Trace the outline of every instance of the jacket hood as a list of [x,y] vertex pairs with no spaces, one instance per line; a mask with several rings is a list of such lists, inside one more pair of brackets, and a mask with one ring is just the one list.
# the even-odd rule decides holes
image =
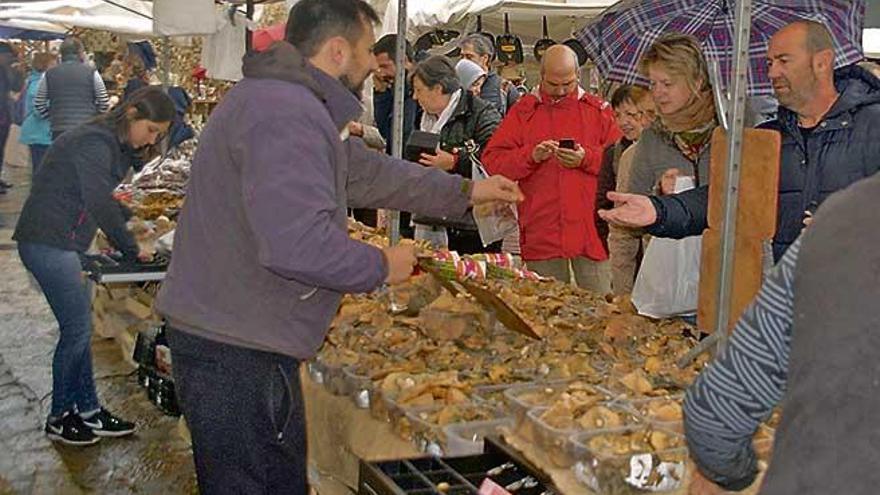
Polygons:
[[243,75],[248,78],[259,79],[274,79],[304,86],[312,92],[327,108],[336,127],[341,130],[351,121],[359,117],[363,109],[359,100],[337,79],[316,68],[305,59],[294,46],[285,41],[278,41],[265,51],[247,54],[243,59]]
[[[846,113],[851,113],[866,105],[880,103],[880,80],[864,68],[856,65],[848,65],[834,71],[834,82],[839,95],[838,99],[824,118],[834,118]],[[793,133],[798,129],[797,115],[791,109],[779,106],[779,121]]]

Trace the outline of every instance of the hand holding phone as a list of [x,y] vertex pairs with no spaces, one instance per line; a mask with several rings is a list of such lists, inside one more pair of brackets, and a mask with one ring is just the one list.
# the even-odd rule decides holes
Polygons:
[[576,143],[574,139],[567,138],[565,139],[561,139],[560,138],[558,147],[563,149],[574,150],[576,147]]

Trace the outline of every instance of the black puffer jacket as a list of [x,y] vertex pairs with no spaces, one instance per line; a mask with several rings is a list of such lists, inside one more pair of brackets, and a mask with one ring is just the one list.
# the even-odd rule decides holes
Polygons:
[[[476,153],[478,157],[501,122],[501,116],[498,112],[490,103],[466,91],[462,91],[462,95],[455,110],[440,132],[440,149],[451,153],[455,150],[459,149],[459,159],[457,165],[451,172],[472,179],[472,163],[464,151],[465,143],[472,140],[479,148]],[[414,222],[419,224],[448,226],[465,229],[476,230],[476,225],[473,220],[472,215],[469,211],[463,219],[435,219],[420,217],[414,218]]]
[[[814,210],[831,194],[880,171],[880,80],[859,66],[846,66],[835,71],[835,84],[840,95],[837,101],[805,141],[798,125],[797,114],[780,106],[778,119],[764,124],[761,128],[776,130],[782,135],[779,194],[776,234],[773,240],[774,259],[778,261],[802,230],[805,210]],[[702,187],[677,195],[651,199],[658,211],[658,222],[647,230],[654,236],[678,238],[700,234],[706,227],[706,210],[708,202],[708,187]]]
[[130,168],[141,165],[134,150],[126,144],[120,144],[114,130],[102,124],[84,124],[65,133],[52,144],[33,182],[30,194],[25,203],[13,237],[16,241],[44,244],[81,253],[87,250],[95,236],[98,226],[103,230],[112,244],[127,257],[136,257],[139,250],[135,239],[125,226],[130,213],[111,196]]

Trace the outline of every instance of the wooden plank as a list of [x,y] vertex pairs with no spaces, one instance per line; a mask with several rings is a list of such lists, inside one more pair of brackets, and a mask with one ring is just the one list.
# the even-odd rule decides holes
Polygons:
[[[735,267],[729,324],[730,329],[759,290],[762,282],[763,256],[763,241],[772,239],[776,226],[779,174],[780,134],[769,130],[745,129],[743,141],[735,247]],[[721,239],[723,211],[723,195],[726,190],[727,134],[719,126],[712,135],[708,219],[709,227],[703,236],[698,309],[698,328],[710,334],[714,329],[718,307],[717,293],[721,264]]]

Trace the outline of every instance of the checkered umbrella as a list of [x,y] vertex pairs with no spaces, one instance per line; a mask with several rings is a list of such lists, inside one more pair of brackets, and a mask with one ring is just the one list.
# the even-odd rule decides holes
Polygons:
[[[647,80],[639,74],[638,64],[642,55],[661,34],[675,32],[690,34],[701,40],[706,58],[718,60],[723,81],[729,87],[733,69],[734,21],[735,0],[622,0],[588,23],[576,33],[576,37],[582,44],[604,78],[610,81],[647,85]],[[862,60],[862,28],[865,10],[865,0],[752,0],[752,17],[749,53],[748,93],[755,95],[772,94],[772,87],[767,75],[766,54],[768,40],[777,30],[795,20],[804,19],[819,21],[828,27],[834,39],[836,67],[848,65]]]

